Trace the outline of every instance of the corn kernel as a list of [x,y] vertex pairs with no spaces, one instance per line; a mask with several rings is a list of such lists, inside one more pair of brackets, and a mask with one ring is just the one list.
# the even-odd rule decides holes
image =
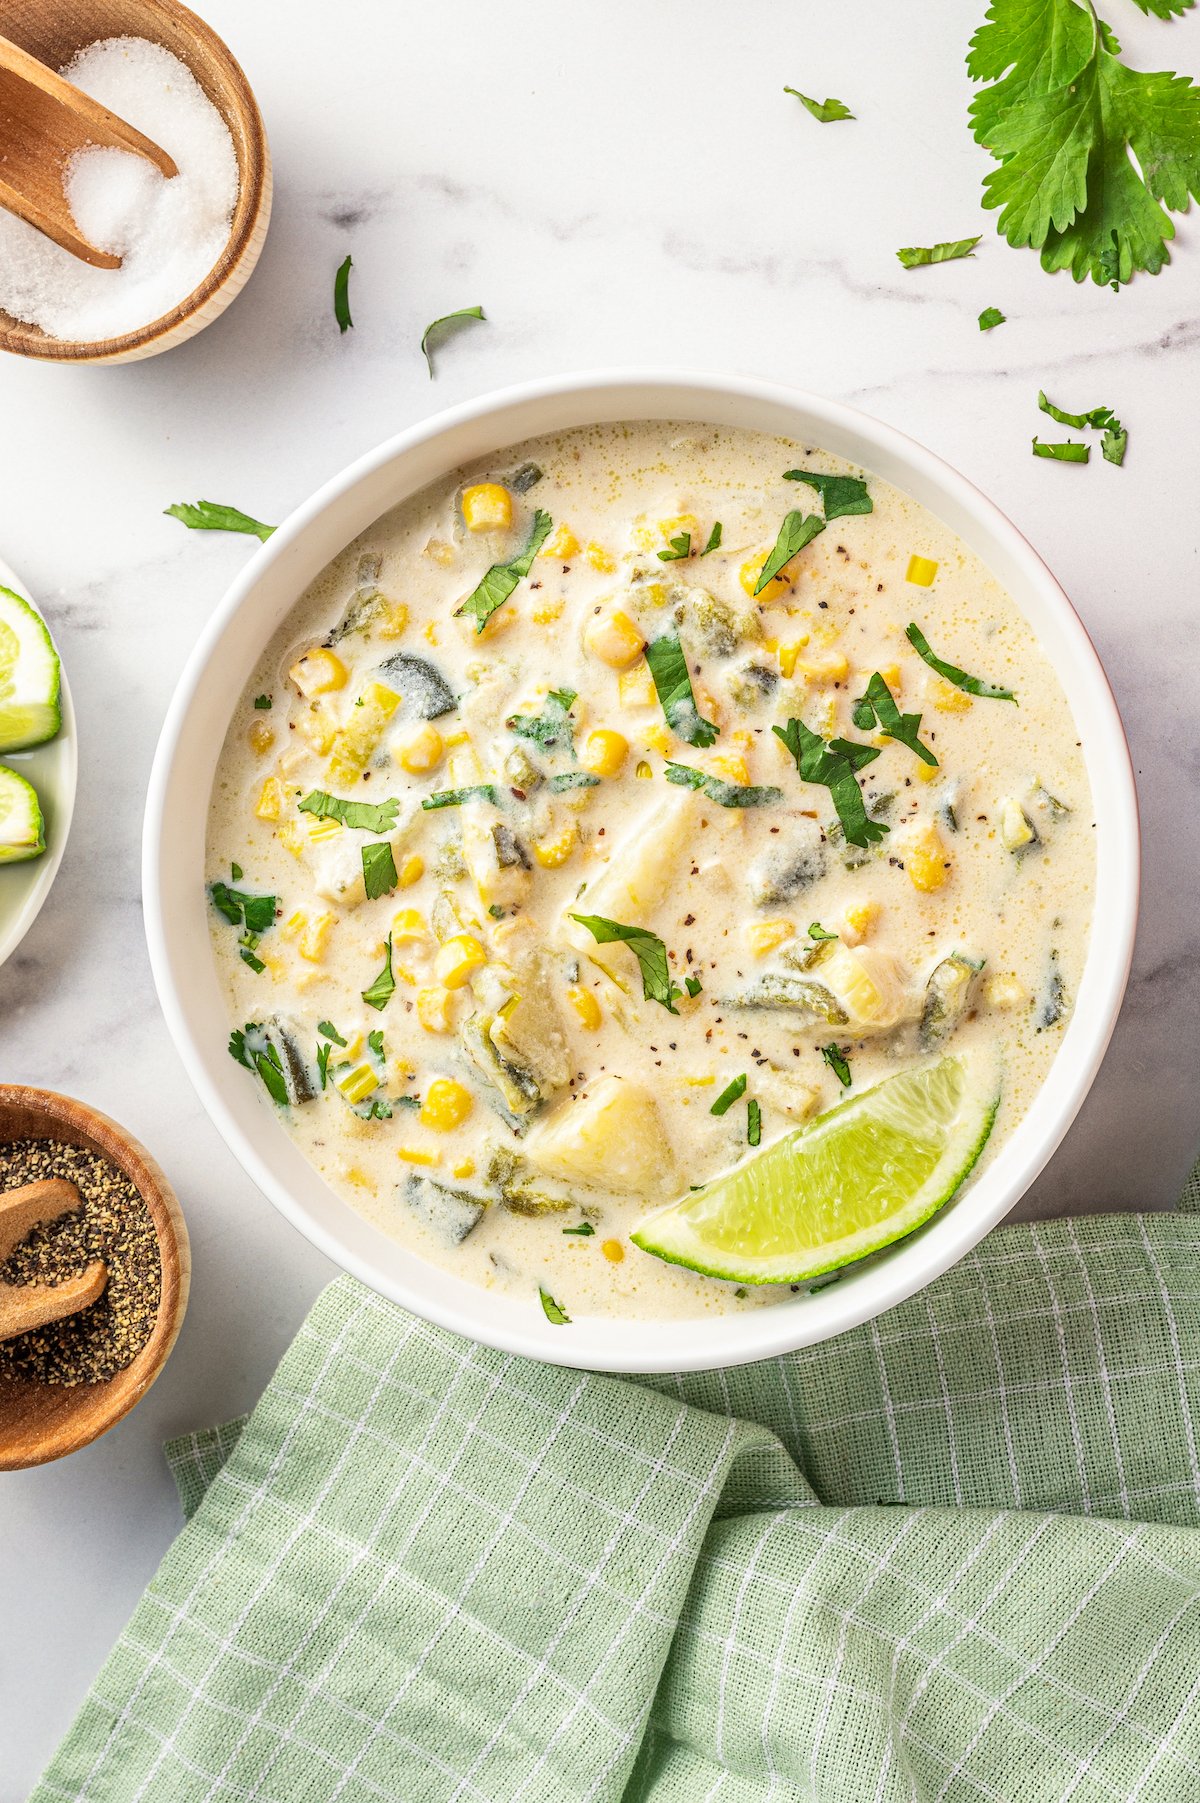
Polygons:
[[764,957],[795,936],[795,924],[785,918],[749,924],[745,931],[746,939],[755,957]]
[[465,488],[461,498],[461,509],[464,522],[469,531],[507,530],[512,524],[512,496],[503,485],[496,483],[482,483]]
[[305,698],[342,689],[346,683],[348,674],[345,664],[334,652],[324,647],[312,647],[289,669],[289,677]]
[[441,760],[444,752],[444,741],[437,727],[427,720],[410,729],[399,742],[396,757],[401,766],[407,773],[420,774],[433,770]]
[[446,541],[436,537],[428,540],[422,553],[442,567],[449,567],[454,561],[454,547]]
[[543,546],[538,555],[549,560],[567,560],[577,555],[580,550],[580,542],[568,526],[561,524]]
[[409,610],[404,603],[397,601],[385,601],[372,620],[373,629],[379,637],[388,640],[397,639],[403,636],[408,624]]
[[276,837],[289,853],[298,859],[302,858],[306,844],[305,836],[294,820],[285,819],[280,821],[276,831]]
[[337,1089],[349,1103],[356,1104],[366,1099],[379,1087],[379,1079],[373,1066],[369,1063],[364,1062],[352,1068],[337,1079]]
[[440,1164],[442,1155],[439,1150],[431,1150],[410,1146],[399,1146],[397,1150],[397,1157],[410,1164],[425,1167],[433,1167]]
[[846,908],[843,918],[844,925],[842,936],[849,945],[856,945],[868,936],[880,917],[881,910],[879,902],[865,901],[853,904]]
[[898,664],[891,664],[881,667],[879,673],[883,678],[894,698],[898,699],[902,681],[902,673]]
[[623,1246],[619,1240],[610,1238],[603,1241],[601,1245],[601,1250],[605,1258],[612,1263],[621,1263],[625,1256]]
[[586,561],[595,570],[601,573],[613,573],[616,568],[616,562],[613,556],[603,547],[593,542],[589,542],[584,553]]
[[793,577],[787,574],[792,565],[785,565],[782,571],[770,580],[759,593],[755,594],[756,587],[770,553],[765,551],[745,561],[739,572],[739,581],[745,593],[753,599],[765,604],[776,601],[791,588]]
[[532,850],[537,861],[543,868],[557,868],[568,860],[579,838],[579,826],[574,820],[567,820],[552,837],[534,842]]
[[682,1081],[689,1087],[703,1087],[715,1085],[715,1075],[711,1073],[685,1076]]
[[327,949],[329,938],[337,918],[329,912],[314,913],[302,909],[294,912],[285,923],[283,930],[285,936],[294,941],[299,955],[312,964],[321,962]]
[[591,991],[577,985],[569,988],[567,992],[571,1005],[585,1029],[589,1031],[596,1031],[601,1023],[601,1011],[598,1001]]
[[269,777],[264,781],[254,812],[260,820],[277,821],[281,818],[284,802],[283,787],[277,777]]
[[613,608],[592,617],[584,631],[583,637],[585,648],[601,661],[618,670],[627,669],[641,657],[646,641],[634,622],[623,611]]
[[424,860],[419,854],[411,853],[403,859],[398,874],[398,883],[400,888],[407,888],[415,885],[424,874],[425,866]]
[[686,533],[691,540],[691,546],[694,551],[701,550],[699,522],[694,514],[686,513],[660,520],[657,523],[659,533],[663,541],[668,543],[674,538]]
[[431,620],[427,622],[423,628],[423,634],[429,644],[436,646],[439,642],[439,634],[437,622]]
[[472,935],[463,933],[453,936],[440,947],[434,960],[434,974],[437,981],[447,990],[455,990],[466,984],[474,972],[487,962],[487,955],[480,941]]
[[465,1158],[458,1161],[452,1168],[452,1175],[460,1179],[467,1179],[474,1175],[476,1170],[476,1162],[470,1158]]
[[944,846],[933,823],[925,823],[906,844],[904,855],[906,868],[913,886],[922,893],[931,893],[945,885],[949,872]]
[[422,1124],[441,1132],[452,1131],[468,1117],[473,1107],[473,1098],[469,1090],[452,1078],[437,1078],[429,1087],[422,1102],[418,1117]]
[[533,609],[531,616],[534,623],[540,625],[548,625],[560,618],[565,608],[565,602],[561,599],[541,603]]
[[618,693],[620,705],[625,708],[656,705],[657,697],[654,681],[648,665],[643,661],[618,675]]
[[1028,1000],[1028,992],[1012,973],[993,975],[985,984],[985,997],[990,1006],[1000,1009],[1010,1009],[1021,1005]]
[[919,781],[927,784],[934,781],[944,773],[937,767],[927,765],[923,762],[919,762],[916,767],[916,775]]
[[374,751],[388,723],[400,704],[401,696],[380,683],[370,682],[351,710],[345,727],[336,734],[329,765],[330,775],[338,782],[350,783],[357,779]]
[[963,713],[971,709],[973,704],[972,697],[957,687],[940,679],[935,679],[931,686],[933,691],[932,697],[934,707],[943,713]]
[[300,712],[296,718],[297,729],[312,751],[322,756],[329,752],[337,735],[336,724],[329,716],[320,712],[315,707]]
[[743,756],[734,754],[713,755],[709,761],[712,773],[733,784],[745,786],[749,784],[750,774],[746,760]]
[[670,757],[673,748],[671,734],[665,726],[656,724],[646,729],[643,735],[646,744],[652,749],[658,752],[665,757]]
[[910,556],[905,579],[911,584],[930,587],[938,574],[939,565],[937,560],[914,554]]
[[822,657],[810,660],[798,661],[794,667],[794,673],[813,683],[835,683],[845,681],[849,673],[849,661],[843,653],[831,653]]
[[610,729],[600,728],[589,734],[579,754],[579,760],[584,769],[593,774],[604,777],[616,776],[621,769],[629,750],[628,740],[620,733]]
[[453,1030],[450,993],[444,988],[427,987],[417,990],[416,1009],[419,1021],[424,1030],[431,1033],[447,1033]]
[[359,1165],[350,1165],[343,1170],[346,1180],[358,1187],[374,1191],[376,1186],[372,1178]]
[[275,741],[275,734],[272,728],[264,722],[258,721],[250,729],[247,736],[250,747],[256,756],[264,756],[271,748]]
[[651,766],[646,760],[639,760],[635,772],[637,778],[643,780],[652,780],[653,776],[653,771]]
[[797,661],[800,652],[803,647],[800,642],[785,643],[778,646],[778,658],[781,675],[786,679],[791,679],[794,675]]
[[392,928],[392,939],[394,945],[419,941],[428,937],[428,927],[424,916],[416,909],[407,908],[397,912],[393,919]]

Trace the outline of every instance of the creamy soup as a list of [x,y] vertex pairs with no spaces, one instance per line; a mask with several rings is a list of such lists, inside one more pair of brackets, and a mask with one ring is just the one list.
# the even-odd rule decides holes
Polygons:
[[1002,1100],[984,1161],[1001,1149],[1054,1060],[1084,962],[1095,870],[1091,801],[1076,728],[1051,666],[1007,593],[950,530],[894,487],[805,445],[734,430],[640,423],[590,428],[526,444],[455,473],[379,521],[327,567],[267,648],[233,715],[214,786],[207,843],[213,941],[245,1077],[340,1197],[421,1256],[483,1286],[551,1296],[569,1313],[667,1317],[768,1305],[786,1290],[739,1288],[664,1264],[629,1241],[640,1217],[765,1148],[838,1100],[947,1049],[994,1066]]

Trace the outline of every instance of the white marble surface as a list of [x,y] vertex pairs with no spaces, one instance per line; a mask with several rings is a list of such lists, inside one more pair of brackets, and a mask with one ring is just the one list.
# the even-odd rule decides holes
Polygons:
[[[1042,275],[1033,256],[1002,247],[977,202],[986,161],[967,135],[963,44],[984,0],[779,6],[767,0],[616,0],[443,8],[358,0],[333,15],[308,0],[207,0],[204,11],[242,60],[261,100],[276,157],[277,207],[260,269],[233,310],[190,346],[128,369],[65,370],[0,358],[0,550],[42,600],[67,657],[81,720],[82,773],[75,833],[49,906],[0,979],[2,1076],[58,1088],[99,1103],[145,1139],[175,1181],[191,1226],[196,1266],[190,1314],[167,1372],[146,1402],[104,1441],[58,1466],[0,1480],[0,1803],[23,1798],[179,1523],[161,1438],[249,1407],[331,1267],[275,1215],[236,1166],[194,1098],[156,1009],[140,924],[138,857],[143,792],[159,723],[190,646],[253,541],[185,533],[162,508],[203,494],[275,520],[351,458],[413,419],[497,385],[558,370],[623,363],[688,365],[766,374],[853,402],[910,431],[986,488],[1034,542],[1071,593],[1106,661],[1133,745],[1144,810],[1146,877],[1136,972],[1111,1054],[1079,1123],[1025,1205],[1033,1213],[1171,1202],[1200,1137],[1200,976],[1193,882],[1200,857],[1195,739],[1198,435],[1194,426],[1200,251],[1194,219],[1181,222],[1175,267],[1118,295]],[[1039,385],[1068,407],[1113,404],[1132,431],[1127,466],[1059,467],[1030,457]],[[1107,0],[1136,63],[1200,71],[1200,16],[1165,27]],[[416,345],[430,317],[478,301],[490,319],[446,348],[431,384]],[[975,260],[906,275],[893,248],[983,230]],[[780,91],[784,81],[847,100],[859,121],[821,127]],[[352,251],[355,331],[340,339],[331,316],[332,271]],[[975,316],[997,304],[1010,323],[982,336]]]

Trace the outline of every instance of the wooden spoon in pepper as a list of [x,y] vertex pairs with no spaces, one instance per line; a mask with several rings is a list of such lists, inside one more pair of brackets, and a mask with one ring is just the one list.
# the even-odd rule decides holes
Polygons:
[[[0,1341],[31,1331],[88,1307],[98,1299],[106,1286],[108,1273],[104,1261],[94,1262],[80,1275],[54,1285],[32,1283],[13,1285],[0,1282]],[[46,1179],[0,1194],[0,1266],[34,1227],[58,1218],[83,1206],[76,1185],[62,1179]]]

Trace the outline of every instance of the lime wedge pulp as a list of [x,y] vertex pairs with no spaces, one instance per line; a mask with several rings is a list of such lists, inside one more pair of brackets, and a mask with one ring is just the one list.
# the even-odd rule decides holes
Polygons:
[[60,662],[47,628],[38,613],[14,591],[0,585],[0,753],[30,748],[55,737],[61,727]]
[[643,1251],[711,1276],[747,1284],[798,1283],[853,1262],[909,1233],[950,1201],[976,1163],[991,1130],[999,1100],[994,1084],[981,1082],[964,1059],[949,1057],[903,1072],[850,1099],[746,1159],[699,1190],[643,1218],[631,1238]]
[[44,822],[37,794],[31,785],[14,771],[0,764],[0,864],[23,861],[40,856],[45,850]]

